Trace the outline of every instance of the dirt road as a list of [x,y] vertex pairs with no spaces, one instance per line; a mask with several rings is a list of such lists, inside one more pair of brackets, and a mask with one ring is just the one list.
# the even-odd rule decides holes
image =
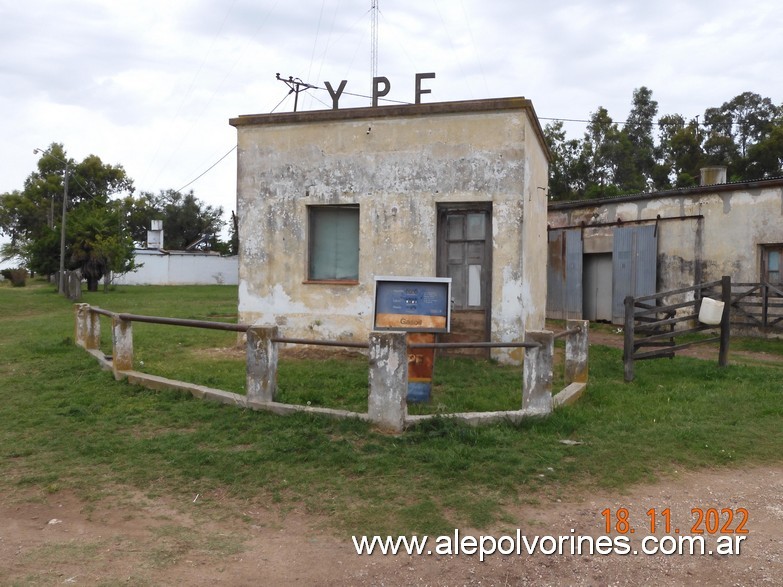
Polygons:
[[[293,511],[284,515],[259,503],[238,502],[221,495],[204,495],[176,502],[166,498],[149,498],[119,489],[115,497],[96,503],[85,503],[68,494],[38,496],[22,494],[4,495],[0,509],[0,583],[7,585],[340,585],[779,585],[783,582],[783,467],[765,467],[684,474],[655,485],[634,487],[628,494],[599,493],[511,508],[515,522],[482,531],[498,539],[505,534],[514,536],[517,528],[528,538],[585,535],[596,537],[606,534],[604,509],[610,509],[613,527],[623,515],[618,508],[625,507],[635,534],[627,534],[630,546],[639,550],[642,536],[649,533],[647,512],[653,507],[659,513],[657,535],[662,536],[663,510],[669,507],[671,524],[687,535],[695,521],[691,509],[728,508],[736,514],[732,529],[739,529],[740,509],[747,509],[748,517],[739,555],[557,555],[491,555],[482,563],[477,555],[409,556],[356,555],[350,536],[336,535],[328,529],[328,521]],[[705,534],[706,545],[714,547],[716,536]],[[551,549],[552,541],[540,542],[545,551]]]

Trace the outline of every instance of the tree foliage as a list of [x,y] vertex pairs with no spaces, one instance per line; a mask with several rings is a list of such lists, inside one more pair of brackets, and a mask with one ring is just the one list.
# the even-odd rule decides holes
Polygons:
[[182,249],[205,236],[209,248],[228,253],[233,245],[220,241],[219,234],[223,225],[222,208],[205,205],[191,192],[184,194],[171,190],[162,191],[158,194],[144,193],[135,198],[133,183],[122,166],[105,164],[96,155],[90,155],[80,162],[69,159],[62,144],[54,143],[39,158],[36,169],[27,178],[22,189],[0,195],[0,234],[11,238],[2,248],[2,257],[20,256],[29,270],[44,274],[52,274],[59,269],[63,201],[67,187],[67,203],[64,265],[67,270],[79,270],[91,290],[97,289],[98,281],[107,274],[126,272],[133,268],[134,244],[145,243],[151,219],[163,219],[168,249]]
[[183,250],[204,236],[209,249],[221,252],[229,246],[220,240],[220,233],[224,225],[222,207],[207,205],[197,199],[192,191],[185,194],[172,190],[163,190],[157,194],[142,192],[139,197],[126,201],[129,212],[129,225],[134,241],[140,244],[146,242],[148,230],[152,220],[163,220],[164,248],[175,250]]
[[105,164],[96,155],[90,155],[80,162],[69,159],[62,144],[54,143],[39,157],[36,170],[25,180],[23,190],[0,195],[0,232],[10,237],[10,243],[4,247],[4,256],[20,256],[31,271],[47,274],[54,273],[60,265],[63,206],[67,188],[64,267],[68,270],[79,269],[87,280],[90,289],[95,289],[99,279],[109,271],[129,267],[132,258],[128,240],[119,228],[119,218],[110,203],[113,195],[125,191],[133,192],[133,184],[122,166]]
[[582,140],[568,139],[561,121],[555,121],[545,126],[544,135],[554,158],[550,167],[550,197],[557,200],[602,197],[625,193],[639,193],[698,185],[701,167],[708,165],[726,165],[730,181],[752,180],[768,176],[783,175],[783,106],[777,106],[769,99],[748,91],[719,106],[706,109],[701,123],[698,117],[688,120],[680,114],[666,114],[656,119],[658,107],[650,89],[642,86],[633,92],[631,109],[625,123],[615,123],[605,108],[599,108],[591,115]]

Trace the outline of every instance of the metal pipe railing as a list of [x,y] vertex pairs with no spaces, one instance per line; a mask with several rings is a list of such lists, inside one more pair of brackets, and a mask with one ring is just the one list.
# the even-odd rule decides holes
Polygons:
[[275,343],[302,344],[309,345],[338,347],[359,348],[368,349],[370,343],[346,341],[321,340],[309,339],[287,338],[280,337],[278,338],[272,338],[271,341]]
[[220,322],[189,319],[172,318],[112,312],[98,307],[90,307],[90,311],[94,313],[112,318],[115,317],[126,321],[189,327],[226,331],[241,332],[246,332],[250,325],[243,324],[235,324]]
[[[190,319],[173,318],[113,312],[96,307],[90,307],[90,311],[108,317],[117,317],[122,320],[145,323],[199,328],[224,331],[240,332],[245,333],[251,325],[240,323],[236,324]],[[467,341],[465,342],[435,343],[416,343],[407,345],[411,349],[446,349],[469,348],[539,348],[540,344],[532,342],[505,342]],[[368,349],[370,343],[362,342],[306,339],[277,337],[272,339],[272,342],[278,343]],[[579,332],[582,328],[578,327],[565,330],[554,335],[555,339]]]
[[556,339],[563,338],[569,335],[580,333],[583,329],[580,327],[574,327],[576,328],[567,329],[560,332],[554,334],[553,338]]
[[537,348],[542,345],[532,342],[488,342],[483,341],[467,342],[439,343],[417,343],[409,344],[407,348],[414,349],[445,349],[468,348]]

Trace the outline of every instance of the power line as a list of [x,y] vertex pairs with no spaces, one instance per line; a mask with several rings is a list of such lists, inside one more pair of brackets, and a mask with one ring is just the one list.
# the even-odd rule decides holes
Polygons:
[[219,159],[202,173],[192,180],[177,190],[175,191],[180,192],[195,182],[202,177],[212,169],[236,149],[238,147],[235,145]]
[[[584,123],[591,123],[591,120],[579,119],[575,119],[552,117],[543,117],[539,116],[538,119],[541,120],[546,120],[567,122]],[[612,124],[627,124],[627,121],[612,121]]]
[[[218,160],[195,178],[176,191],[180,192],[194,183],[209,172],[237,148],[236,144]],[[286,80],[282,78],[277,74],[279,81],[298,83],[303,88],[298,91],[304,91],[304,89],[311,89],[327,91],[325,88],[303,82],[297,78],[290,78]],[[563,118],[555,117],[537,117],[542,120],[581,123],[590,124],[592,120],[584,119]],[[275,107],[270,112],[270,114],[275,112],[279,107],[291,94],[297,91],[292,88]],[[396,100],[384,98],[378,98],[383,101],[399,104],[410,105],[410,102]],[[357,97],[372,99],[372,96],[348,92],[343,91],[342,94]],[[612,121],[612,124],[627,124],[627,121]],[[317,100],[320,102],[326,106],[324,102]],[[701,125],[698,121],[697,116],[697,124]]]
[[289,94],[294,93],[295,94],[294,111],[295,113],[297,111],[298,99],[299,93],[315,87],[308,83],[304,82],[299,78],[295,78],[290,76],[286,79],[282,78],[278,72],[276,75],[276,79],[286,84],[290,89]]
[[[237,145],[235,145],[214,163],[208,168],[192,180],[177,190],[175,191],[180,192],[194,183],[199,179],[205,175],[226,158],[230,154],[237,149]],[[272,113],[289,97],[293,90],[291,90],[285,97],[274,107],[270,113]]]

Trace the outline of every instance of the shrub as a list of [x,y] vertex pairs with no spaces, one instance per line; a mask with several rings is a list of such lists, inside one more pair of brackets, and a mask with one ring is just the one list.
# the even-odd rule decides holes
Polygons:
[[10,280],[13,287],[23,287],[26,285],[26,281],[28,274],[26,270],[22,268],[15,268],[11,269],[5,269],[0,272],[6,279]]

